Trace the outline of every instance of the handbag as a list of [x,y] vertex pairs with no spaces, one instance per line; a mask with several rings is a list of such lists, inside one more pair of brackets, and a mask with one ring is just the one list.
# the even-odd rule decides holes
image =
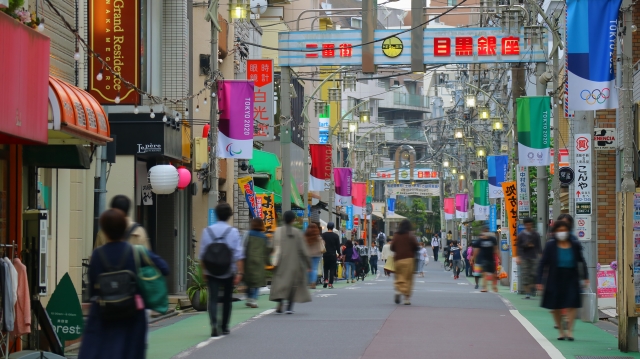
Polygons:
[[[145,247],[141,245],[136,245],[134,256],[136,268],[138,287],[144,301],[145,308],[164,314],[168,311],[168,292],[165,278],[148,255]],[[141,257],[143,262],[141,267],[140,259]]]
[[324,240],[320,239],[321,247],[321,252],[322,254],[326,253],[326,249]]

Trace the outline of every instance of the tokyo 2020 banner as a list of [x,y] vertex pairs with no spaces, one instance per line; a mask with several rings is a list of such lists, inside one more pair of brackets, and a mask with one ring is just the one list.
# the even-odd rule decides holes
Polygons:
[[508,171],[508,156],[504,155],[499,156],[487,156],[488,175],[489,193],[489,198],[503,198],[504,195],[501,184],[506,180]]
[[604,109],[614,109],[618,107],[618,95],[615,86],[614,52],[617,39],[617,21],[621,0],[566,0],[567,14],[567,55],[568,89],[568,109],[572,111],[590,111]]
[[217,82],[218,90],[218,104],[220,113],[218,126],[217,157],[222,158],[245,159],[251,159],[253,151],[254,119],[254,85],[253,81],[238,80],[221,80]]
[[335,206],[347,206],[352,205],[352,168],[344,168],[334,168],[335,194]]

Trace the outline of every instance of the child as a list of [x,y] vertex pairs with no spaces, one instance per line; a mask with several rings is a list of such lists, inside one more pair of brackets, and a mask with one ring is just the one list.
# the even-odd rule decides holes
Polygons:
[[462,261],[463,260],[462,255],[462,250],[458,245],[458,243],[455,239],[452,243],[450,250],[451,256],[452,256],[453,264],[454,279],[458,279],[463,266]]

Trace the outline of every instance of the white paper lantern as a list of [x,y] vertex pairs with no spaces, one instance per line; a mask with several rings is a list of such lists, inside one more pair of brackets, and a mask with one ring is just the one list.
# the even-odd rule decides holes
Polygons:
[[149,170],[148,175],[148,180],[151,185],[151,189],[154,193],[159,194],[169,194],[173,193],[176,189],[179,181],[179,174],[177,170],[174,166],[170,165],[156,165]]

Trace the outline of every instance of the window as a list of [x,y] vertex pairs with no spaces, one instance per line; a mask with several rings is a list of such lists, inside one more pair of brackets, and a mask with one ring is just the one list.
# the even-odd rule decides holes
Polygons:
[[447,0],[448,7],[449,6],[453,6],[457,5],[457,0]]

